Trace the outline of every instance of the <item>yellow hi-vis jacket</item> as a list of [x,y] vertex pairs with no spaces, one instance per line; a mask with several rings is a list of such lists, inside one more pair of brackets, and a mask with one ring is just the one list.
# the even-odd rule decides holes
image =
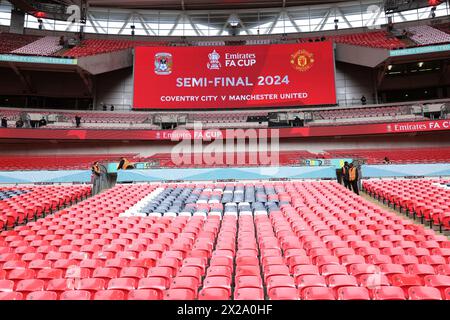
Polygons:
[[353,168],[349,168],[349,181],[355,181],[357,178],[357,171],[356,167],[351,167]]

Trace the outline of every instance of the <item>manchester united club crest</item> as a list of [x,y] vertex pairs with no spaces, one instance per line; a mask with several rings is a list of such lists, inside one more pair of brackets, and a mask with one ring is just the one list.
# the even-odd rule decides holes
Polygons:
[[303,49],[301,49],[291,55],[290,62],[293,68],[297,70],[302,72],[307,71],[311,68],[314,63],[314,54],[307,51]]
[[154,70],[156,74],[161,75],[168,75],[172,73],[173,59],[171,54],[169,53],[156,53],[155,56],[154,64],[155,68]]

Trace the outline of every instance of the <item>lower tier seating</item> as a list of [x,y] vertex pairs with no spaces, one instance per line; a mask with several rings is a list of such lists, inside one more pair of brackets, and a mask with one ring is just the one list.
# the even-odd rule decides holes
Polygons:
[[378,300],[407,299],[412,300],[447,299],[450,286],[450,242],[447,238],[384,209],[354,194],[335,182],[325,181],[287,182],[179,184],[148,184],[120,185],[57,213],[0,234],[0,299],[123,300],[193,300],[227,299],[242,300],[280,299],[305,300]]
[[63,206],[72,204],[88,196],[91,192],[91,186],[45,186],[5,187],[0,187],[0,228],[11,227],[42,216],[57,210]]
[[0,170],[5,170],[9,171],[18,170],[88,170],[92,165],[94,161],[101,161],[105,162],[110,161],[118,161],[122,157],[133,157],[135,154],[108,155],[104,154],[87,154],[83,155],[77,154],[75,155],[16,155],[0,156]]
[[147,157],[136,157],[134,162],[150,162],[154,163],[158,166],[165,167],[208,167],[245,166],[254,166],[299,165],[303,159],[315,159],[317,155],[306,150],[286,151],[280,151],[276,154],[269,151],[265,152],[217,152],[212,155],[199,153],[183,154],[160,153]]
[[346,157],[364,159],[369,164],[382,164],[386,156],[393,164],[424,163],[435,163],[450,162],[450,147],[443,147],[429,148],[425,147],[423,148],[414,148],[370,149],[357,149],[325,150],[325,152],[322,156],[329,158],[337,158]]
[[411,214],[414,217],[419,217],[422,221],[441,226],[450,231],[450,179],[444,179],[384,179],[382,180],[374,179],[362,182],[364,189],[373,196]]
[[450,148],[441,147],[439,148],[406,148],[384,149],[349,149],[327,150],[322,153],[315,153],[305,150],[281,151],[277,153],[267,152],[253,152],[207,153],[203,154],[199,153],[158,153],[151,156],[140,156],[136,154],[121,154],[49,155],[9,155],[0,156],[0,171],[29,170],[88,170],[95,160],[105,163],[112,162],[118,162],[121,157],[125,157],[134,163],[139,162],[150,162],[154,167],[171,168],[195,168],[241,166],[298,166],[308,159],[322,159],[339,158],[362,159],[368,164],[382,164],[386,156],[394,164],[433,163],[450,163]]

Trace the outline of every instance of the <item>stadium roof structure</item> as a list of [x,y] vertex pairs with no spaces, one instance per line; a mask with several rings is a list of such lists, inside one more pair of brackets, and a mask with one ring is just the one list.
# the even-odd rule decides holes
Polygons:
[[[280,8],[307,5],[326,4],[342,2],[345,2],[349,0],[89,0],[87,1],[90,6],[114,8],[143,9],[168,10],[213,10],[222,9],[226,10],[264,8]],[[63,2],[71,2],[70,0],[67,0]]]
[[[9,0],[14,4],[21,2],[40,4],[38,5],[62,3],[63,7],[72,4],[78,5],[88,2],[88,7],[84,32],[89,33],[113,35],[127,35],[169,37],[173,36],[184,37],[201,37],[285,35],[320,31],[362,28],[378,29],[389,21],[384,11],[384,0],[206,0],[47,0],[43,1],[29,0]],[[395,13],[390,16],[393,23],[430,19],[432,15],[438,18],[450,15],[450,6],[448,2],[444,2],[435,8],[428,7]],[[77,32],[80,27],[77,23],[68,23],[65,15],[63,19],[52,19],[51,14],[47,17],[42,18],[44,30]],[[8,2],[0,2],[0,24],[9,25],[10,16]],[[39,27],[38,18],[29,10],[23,10],[29,13],[25,20],[25,27],[35,29]]]

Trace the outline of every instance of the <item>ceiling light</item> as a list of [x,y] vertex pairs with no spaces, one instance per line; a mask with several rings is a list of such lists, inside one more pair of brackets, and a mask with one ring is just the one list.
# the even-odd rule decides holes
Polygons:
[[235,15],[231,15],[229,19],[228,18],[228,22],[232,27],[236,27],[238,26],[240,22],[238,17]]

